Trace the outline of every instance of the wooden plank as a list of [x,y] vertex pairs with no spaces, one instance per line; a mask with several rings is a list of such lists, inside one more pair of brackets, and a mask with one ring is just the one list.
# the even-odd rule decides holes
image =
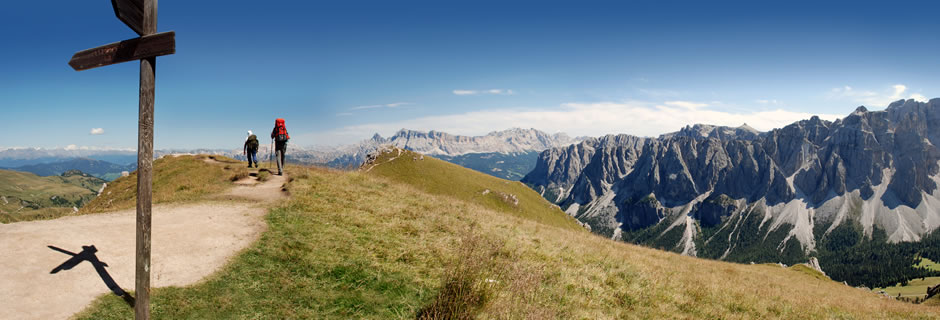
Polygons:
[[[135,289],[136,294],[135,313],[135,320],[150,320],[151,241],[152,177],[154,122],[155,79],[155,69],[156,55],[150,55],[140,61],[138,158],[136,256]],[[157,0],[143,0],[142,38],[155,34],[157,29]],[[170,41],[173,51],[175,51],[175,41]],[[169,38],[173,38],[172,31]]]
[[165,32],[122,41],[105,45],[95,48],[84,50],[74,54],[69,63],[76,71],[80,71],[113,64],[130,61],[159,56],[173,54],[175,53],[175,31]]
[[118,19],[123,22],[139,35],[144,36],[143,27],[143,7],[144,5],[143,0],[111,0],[112,6]]

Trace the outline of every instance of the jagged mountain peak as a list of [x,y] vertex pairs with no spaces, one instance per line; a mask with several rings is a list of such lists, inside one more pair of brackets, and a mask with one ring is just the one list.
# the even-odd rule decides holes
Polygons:
[[554,147],[564,146],[581,141],[584,138],[572,138],[563,133],[549,134],[536,129],[511,128],[506,130],[494,131],[482,136],[470,136],[456,135],[441,131],[431,130],[427,132],[402,128],[386,139],[376,132],[371,138],[354,144],[332,148],[320,148],[313,153],[296,150],[292,153],[296,158],[298,153],[306,155],[305,161],[317,163],[325,163],[331,166],[349,168],[358,167],[365,159],[366,155],[382,146],[386,145],[430,155],[459,156],[468,154],[483,153],[517,154],[542,151]]
[[[522,180],[602,234],[614,237],[649,229],[656,230],[655,237],[667,239],[682,252],[696,254],[695,242],[703,221],[734,230],[748,219],[757,223],[752,228],[766,238],[772,233],[780,251],[797,245],[799,251],[811,252],[819,239],[840,225],[857,225],[868,238],[876,229],[885,231],[890,242],[916,241],[940,225],[940,196],[940,125],[940,98],[925,103],[909,99],[895,102],[883,111],[869,111],[863,107],[833,123],[814,116],[768,132],[702,124],[691,125],[657,138],[643,138],[627,135],[609,135],[561,148],[552,148],[542,153],[534,170]],[[725,255],[735,250],[744,250],[731,240],[704,239],[727,244]]]
[[745,122],[742,126],[736,127],[721,126],[705,124],[699,124],[687,125],[678,131],[661,135],[659,139],[667,139],[677,137],[689,137],[697,139],[706,139],[710,138],[722,140],[733,140],[738,139],[753,140],[758,138],[761,132],[749,126]]

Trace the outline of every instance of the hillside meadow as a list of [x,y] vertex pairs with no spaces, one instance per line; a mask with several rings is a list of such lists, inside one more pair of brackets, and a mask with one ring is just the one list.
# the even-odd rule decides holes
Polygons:
[[96,198],[97,192],[105,181],[91,176],[85,176],[78,174],[71,174],[41,177],[32,173],[7,170],[0,170],[0,223],[9,223],[34,220],[51,219],[76,213],[74,208],[79,208]]
[[[932,319],[940,316],[936,308],[899,302],[822,278],[810,272],[771,265],[746,265],[699,259],[609,240],[564,224],[552,225],[543,221],[565,221],[565,217],[534,217],[482,201],[473,201],[474,196],[428,192],[429,188],[400,180],[402,175],[392,176],[363,172],[345,172],[316,168],[290,167],[289,200],[273,208],[267,216],[268,229],[256,243],[236,256],[226,267],[194,286],[153,289],[153,318],[168,319],[297,318],[355,319],[426,318],[620,319],[624,318],[733,319],[773,318],[784,319]],[[103,296],[76,317],[83,319],[126,319],[133,311],[117,296]],[[407,161],[406,165],[420,166],[422,162],[406,157],[391,161]],[[433,172],[415,167],[414,174]],[[442,172],[457,176],[466,172]]]

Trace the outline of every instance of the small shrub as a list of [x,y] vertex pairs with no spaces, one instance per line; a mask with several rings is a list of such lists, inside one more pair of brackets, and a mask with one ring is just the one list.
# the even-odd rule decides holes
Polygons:
[[258,181],[263,182],[264,182],[270,179],[271,175],[269,171],[265,170],[260,170],[257,176]]
[[472,230],[463,235],[456,257],[445,266],[445,272],[442,285],[436,298],[431,304],[418,311],[417,319],[473,319],[496,295],[496,286],[499,282],[500,270],[497,266],[497,259],[502,246],[500,242],[486,238]]

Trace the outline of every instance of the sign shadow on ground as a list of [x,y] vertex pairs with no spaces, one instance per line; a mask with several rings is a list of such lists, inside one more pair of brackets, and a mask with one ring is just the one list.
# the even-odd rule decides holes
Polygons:
[[72,256],[72,257],[50,271],[50,274],[55,274],[63,270],[70,270],[82,262],[87,261],[93,266],[99,276],[112,293],[122,298],[129,306],[133,307],[136,299],[120,287],[105,269],[108,265],[97,257],[96,252],[98,251],[94,245],[82,246],[83,250],[78,253],[71,252],[51,245],[46,246],[53,250]]

